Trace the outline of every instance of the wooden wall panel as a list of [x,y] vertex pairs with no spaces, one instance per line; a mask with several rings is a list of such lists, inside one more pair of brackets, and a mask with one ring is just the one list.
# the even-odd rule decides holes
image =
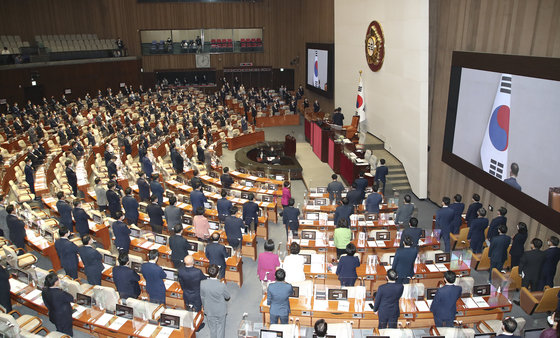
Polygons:
[[529,238],[537,236],[544,239],[551,235],[552,231],[508,204],[441,161],[441,156],[446,114],[452,51],[456,50],[537,56],[560,57],[560,20],[560,0],[431,0],[430,5],[430,86],[430,138],[428,195],[432,201],[439,202],[443,196],[452,196],[457,193],[462,193],[466,204],[470,203],[470,196],[474,193],[480,193],[484,205],[491,204],[497,207],[504,205],[508,210],[508,223],[510,235],[515,233],[515,225],[521,220],[529,225]]

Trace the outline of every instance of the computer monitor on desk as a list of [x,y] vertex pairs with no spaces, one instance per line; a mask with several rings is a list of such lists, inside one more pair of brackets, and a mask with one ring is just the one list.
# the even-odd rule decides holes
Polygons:
[[30,282],[30,278],[29,274],[18,269],[16,274],[17,278],[17,280],[26,284],[29,284]]
[[309,213],[306,214],[306,219],[309,220],[316,221],[314,220],[319,220],[319,213],[313,212]]
[[315,240],[316,238],[316,232],[314,231],[303,230],[301,233],[301,237],[302,239]]
[[299,287],[297,286],[292,286],[292,295],[291,293],[290,298],[299,298]]
[[446,263],[450,262],[450,253],[437,253],[439,254],[435,254],[435,263]]
[[193,252],[197,252],[198,250],[198,244],[197,242],[189,241],[188,242],[190,246],[189,251]]
[[186,204],[190,204],[190,200],[189,196],[185,196],[187,195],[183,196],[182,201],[182,202]]
[[54,237],[53,232],[52,232],[48,230],[44,230],[43,233],[43,237],[49,242],[54,242]]
[[131,266],[132,270],[133,270],[138,273],[141,273],[141,269],[142,263],[136,262],[131,262]]
[[274,200],[273,196],[269,195],[262,195],[262,200],[263,202],[272,203]]
[[115,266],[116,264],[116,257],[108,254],[104,254],[103,259],[103,263],[111,266]]
[[139,204],[139,212],[146,213],[147,208],[147,204],[143,202],[142,202],[140,203]]
[[94,223],[99,224],[103,223],[102,222],[102,217],[99,215],[95,213],[92,214],[92,219]]
[[316,188],[317,193],[327,193],[327,187],[317,187],[317,190]]
[[390,232],[388,231],[380,231],[376,232],[376,240],[381,240],[385,241],[390,240]]
[[210,230],[218,230],[219,228],[219,227],[218,223],[213,221],[208,221]]
[[348,298],[348,290],[346,289],[329,289],[328,292],[328,300],[347,300]]
[[141,233],[142,232],[138,229],[131,228],[130,230],[131,230],[130,236],[132,237],[139,238]]
[[304,264],[311,264],[311,255],[307,254],[300,254],[301,256],[305,258]]
[[324,198],[321,198],[317,199],[315,204],[318,206],[326,206],[328,203],[328,199]]
[[247,180],[245,183],[245,186],[250,188],[254,187],[254,182],[252,181]]
[[180,318],[177,316],[162,313],[160,316],[160,325],[166,327],[170,327],[174,329],[179,329],[180,325]]
[[473,288],[473,297],[484,296],[490,295],[491,289],[491,285],[487,284],[482,284],[484,285],[475,285]]
[[156,244],[165,245],[167,245],[168,238],[165,235],[155,234],[154,239]]
[[436,293],[437,293],[438,288],[430,288],[426,289],[426,298],[429,300],[434,298]]
[[78,292],[76,298],[76,302],[79,306],[80,305],[87,307],[91,307],[92,303],[92,297],[79,293]]
[[116,304],[116,310],[115,314],[120,317],[128,319],[133,319],[133,308],[131,307],[119,304]]
[[174,196],[174,193],[171,191],[167,191],[169,190],[165,191],[165,196],[168,198],[170,198]]
[[183,215],[182,218],[182,223],[188,226],[192,225],[192,218],[189,216]]
[[249,197],[249,193],[247,192],[241,192],[241,198],[244,199],[248,199]]
[[178,274],[176,270],[168,269],[169,268],[164,268],[163,270],[166,276],[165,279],[175,281],[179,280],[178,279]]

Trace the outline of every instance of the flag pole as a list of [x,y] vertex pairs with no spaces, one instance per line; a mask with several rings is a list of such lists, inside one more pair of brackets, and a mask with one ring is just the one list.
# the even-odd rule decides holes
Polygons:
[[[360,119],[358,125],[357,130],[358,134],[360,131],[360,127],[361,123]],[[362,70],[359,70],[360,79],[361,81]],[[358,113],[358,110],[356,110],[355,113],[356,115],[360,115]]]

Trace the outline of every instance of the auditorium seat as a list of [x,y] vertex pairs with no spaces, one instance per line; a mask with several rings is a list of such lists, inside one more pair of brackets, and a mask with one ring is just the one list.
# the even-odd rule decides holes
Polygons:
[[93,292],[92,297],[98,306],[104,309],[111,311],[115,311],[117,302],[119,304],[119,296],[117,292],[114,288],[97,285],[93,287]]
[[133,311],[133,316],[136,318],[141,318],[144,320],[157,320],[162,312],[166,309],[164,308],[163,304],[158,304],[138,299],[130,298],[126,298],[125,302],[127,306],[132,307]]
[[470,247],[470,241],[467,239],[469,228],[461,228],[459,234],[455,234],[451,233],[450,236],[451,246],[453,251],[454,250],[465,249]]
[[41,328],[42,322],[40,318],[30,315],[22,315],[18,310],[12,310],[9,314],[5,313],[0,313],[0,331],[7,337],[26,337],[30,333],[34,333]]
[[478,254],[474,254],[471,250],[468,251],[472,253],[472,257],[471,268],[473,268],[479,271],[484,270],[488,270],[490,267],[490,260],[488,255],[489,251],[489,247],[485,247],[482,253]]
[[502,290],[507,288],[507,290],[514,291],[518,291],[521,287],[522,279],[518,272],[518,266],[514,266],[510,272],[503,273],[499,271],[495,268],[492,269],[492,284],[496,286],[501,286]]
[[556,309],[558,301],[557,295],[560,290],[560,287],[556,287],[552,288],[546,287],[544,291],[539,291],[531,292],[526,288],[522,286],[520,293],[520,306],[527,314],[531,315],[534,313],[540,313],[549,311],[553,311]]
[[[5,245],[1,248],[4,250],[6,257],[6,261],[12,268],[16,269],[20,269],[24,270],[37,262],[37,257],[30,253],[25,253],[18,256],[15,247]],[[25,249],[23,248],[17,248],[20,249]]]
[[84,294],[89,290],[93,287],[92,286],[86,283],[80,283],[79,281],[75,280],[68,276],[64,275],[59,275],[59,278],[61,289],[69,293],[73,296],[74,299],[76,299],[78,293]]

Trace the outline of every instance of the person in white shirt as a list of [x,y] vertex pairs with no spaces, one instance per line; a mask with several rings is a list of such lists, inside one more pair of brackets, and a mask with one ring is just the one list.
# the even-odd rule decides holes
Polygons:
[[293,242],[290,246],[290,255],[286,256],[283,261],[282,266],[286,273],[285,281],[291,284],[295,282],[300,282],[305,280],[304,266],[305,262],[305,257],[299,255],[300,249],[300,244]]

